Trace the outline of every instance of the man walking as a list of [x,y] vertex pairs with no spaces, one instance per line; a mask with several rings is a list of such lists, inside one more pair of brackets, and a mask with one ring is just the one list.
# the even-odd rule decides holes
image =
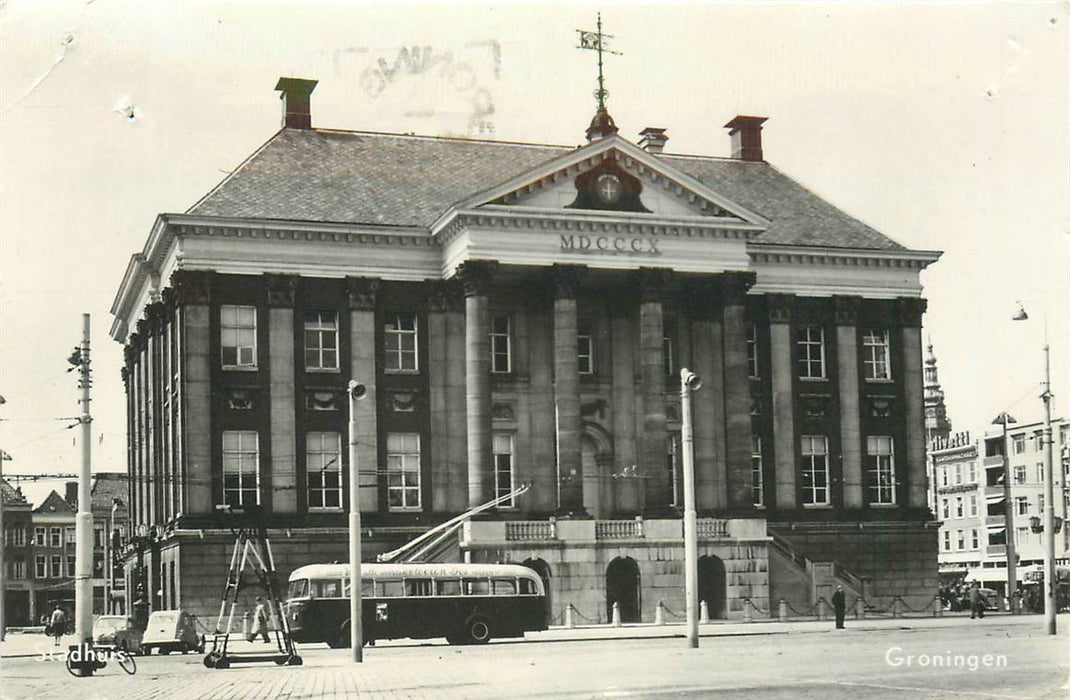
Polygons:
[[975,581],[970,590],[970,597],[971,619],[977,617],[983,619],[985,610],[985,598],[981,591],[979,582]]
[[58,603],[57,603],[52,613],[49,621],[51,632],[54,638],[54,646],[60,646],[60,639],[66,631],[66,615]]
[[845,599],[845,594],[842,587],[838,585],[832,596],[832,603],[834,608],[836,624],[836,629],[844,629],[845,615],[846,608]]
[[248,641],[254,641],[258,636],[262,636],[265,643],[270,643],[270,639],[268,633],[268,615],[266,606],[262,597],[258,596],[256,599],[256,606],[254,610],[254,625],[250,633]]

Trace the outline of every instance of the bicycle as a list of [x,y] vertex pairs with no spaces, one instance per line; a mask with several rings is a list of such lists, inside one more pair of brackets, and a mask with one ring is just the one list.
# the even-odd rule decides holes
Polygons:
[[65,661],[66,670],[74,677],[85,677],[77,672],[83,665],[91,665],[94,672],[105,668],[108,663],[107,658],[111,657],[129,675],[134,675],[136,671],[136,663],[133,656],[125,650],[120,649],[116,650],[110,649],[97,650],[84,644],[68,651]]

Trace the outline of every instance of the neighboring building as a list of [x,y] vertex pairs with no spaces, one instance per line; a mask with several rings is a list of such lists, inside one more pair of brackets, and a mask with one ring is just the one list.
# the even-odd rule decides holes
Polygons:
[[[936,439],[930,444],[930,456],[933,466],[932,480],[935,497],[933,511],[941,522],[939,540],[939,568],[942,579],[949,582],[964,578],[968,571],[979,568],[986,558],[989,545],[986,523],[989,513],[985,484],[986,471],[982,463],[983,456],[978,442],[967,432]],[[1002,494],[998,502],[1003,503]]]
[[34,609],[35,619],[51,611],[56,604],[61,605],[69,615],[73,614],[75,602],[74,578],[76,574],[76,515],[77,483],[71,482],[66,484],[66,499],[54,490],[32,511],[34,572]]
[[101,472],[93,475],[91,490],[91,497],[94,526],[93,566],[95,611],[123,613],[129,610],[126,599],[125,579],[121,562],[116,564],[123,542],[129,538],[129,512],[126,504],[129,490],[129,481],[126,474]]
[[805,607],[838,583],[885,606],[896,596],[918,609],[936,594],[937,529],[927,506],[920,272],[940,254],[909,250],[829,204],[763,161],[760,117],[738,117],[729,122],[732,158],[667,154],[664,129],[645,129],[637,145],[621,137],[606,110],[598,110],[580,147],[313,129],[308,104],[315,81],[281,79],[285,126],[185,214],[160,214],[142,253],[133,256],[113,304],[112,336],[125,350],[132,539],[126,550],[127,587],[150,604],[215,615],[234,539],[217,505],[257,505],[264,509],[280,576],[305,563],[347,558],[347,380],[367,384],[368,398],[355,404],[365,554],[372,558],[462,511],[528,482],[529,493],[466,525],[444,556],[528,563],[548,580],[554,615],[571,602],[585,617],[604,619],[616,601],[625,620],[652,620],[657,601],[683,609],[679,368],[692,367],[706,383],[694,396],[694,447],[700,544],[700,594],[714,617],[742,617],[748,601],[764,610],[781,598]]
[[30,504],[19,489],[11,486],[6,480],[0,478],[0,496],[3,500],[3,529],[4,569],[2,573],[4,608],[4,625],[9,626],[23,626],[33,624],[33,530]]
[[[1043,535],[1035,530],[1031,519],[1042,517],[1044,502],[1044,472],[1043,423],[1018,424],[1009,418],[1005,444],[1002,425],[988,426],[983,442],[971,439],[967,432],[933,442],[931,449],[936,516],[941,520],[939,565],[942,579],[949,581],[967,576],[1001,592],[1006,590],[1007,527],[1004,454],[1009,454],[1011,523],[1019,581],[1024,580],[1023,569],[1044,565]],[[1053,422],[1055,494],[1065,494],[1061,504],[1056,505],[1055,516],[1066,521],[1066,486],[1070,462],[1062,456],[1070,451],[1070,423],[1056,418]],[[1065,564],[1069,556],[1064,526],[1056,537],[1056,560]]]

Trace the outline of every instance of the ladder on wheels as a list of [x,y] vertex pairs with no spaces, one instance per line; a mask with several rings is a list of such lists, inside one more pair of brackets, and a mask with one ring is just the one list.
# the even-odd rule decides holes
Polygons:
[[[273,662],[279,665],[302,665],[302,660],[292,639],[282,603],[273,557],[259,508],[255,506],[236,507],[216,506],[217,510],[230,527],[235,540],[217,622],[213,633],[211,646],[202,663],[208,668],[225,669],[235,663]],[[266,653],[236,653],[229,651],[229,647],[239,595],[250,584],[259,589],[270,607],[270,616],[278,622],[271,631],[274,648]],[[253,577],[244,576],[247,564],[251,567]]]

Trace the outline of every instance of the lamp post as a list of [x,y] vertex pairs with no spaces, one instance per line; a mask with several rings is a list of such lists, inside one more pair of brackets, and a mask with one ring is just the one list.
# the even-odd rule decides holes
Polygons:
[[1004,477],[1003,482],[1003,487],[1005,511],[1005,551],[1007,571],[1007,597],[1009,610],[1013,614],[1018,614],[1018,605],[1016,600],[1017,576],[1017,559],[1015,548],[1014,506],[1012,496],[1011,481],[1012,477],[1009,459],[1008,424],[1017,421],[1006,412],[1001,412],[993,422],[1002,424],[1002,442]]
[[111,615],[114,611],[114,607],[112,599],[114,583],[114,559],[115,555],[113,537],[115,516],[118,508],[122,503],[121,499],[114,496],[105,539],[105,612]]
[[349,550],[350,564],[349,568],[350,590],[350,638],[353,662],[358,663],[362,662],[363,637],[362,631],[361,560],[360,508],[359,495],[358,446],[357,436],[356,403],[367,395],[366,386],[354,380],[349,380],[347,389],[349,406],[348,443],[350,493],[349,532]]
[[701,387],[701,378],[689,369],[682,367],[680,371],[681,385],[681,446],[683,455],[684,525],[685,581],[685,603],[688,647],[698,648],[697,589],[698,578],[697,571],[697,519],[695,507],[695,489],[693,455],[693,433],[692,424],[691,393]]
[[[1040,397],[1044,403],[1045,415],[1043,438],[1045,444],[1044,477],[1045,508],[1043,513],[1044,545],[1044,585],[1046,630],[1049,635],[1056,635],[1056,580],[1054,548],[1055,538],[1054,507],[1053,439],[1051,420],[1051,401],[1052,397],[1050,375],[1050,350],[1047,338],[1047,331],[1045,322],[1045,333],[1044,354],[1045,362],[1044,389]],[[1012,317],[1016,322],[1030,318],[1019,301],[1018,309]]]
[[[7,541],[6,532],[3,525],[3,505],[2,488],[0,488],[0,641],[5,640],[5,626],[6,622],[4,612],[5,601],[4,588],[6,584],[6,562],[4,557]],[[0,449],[0,483],[2,483],[2,475],[3,461],[11,459],[10,455]],[[0,394],[0,405],[6,404],[6,400]]]

